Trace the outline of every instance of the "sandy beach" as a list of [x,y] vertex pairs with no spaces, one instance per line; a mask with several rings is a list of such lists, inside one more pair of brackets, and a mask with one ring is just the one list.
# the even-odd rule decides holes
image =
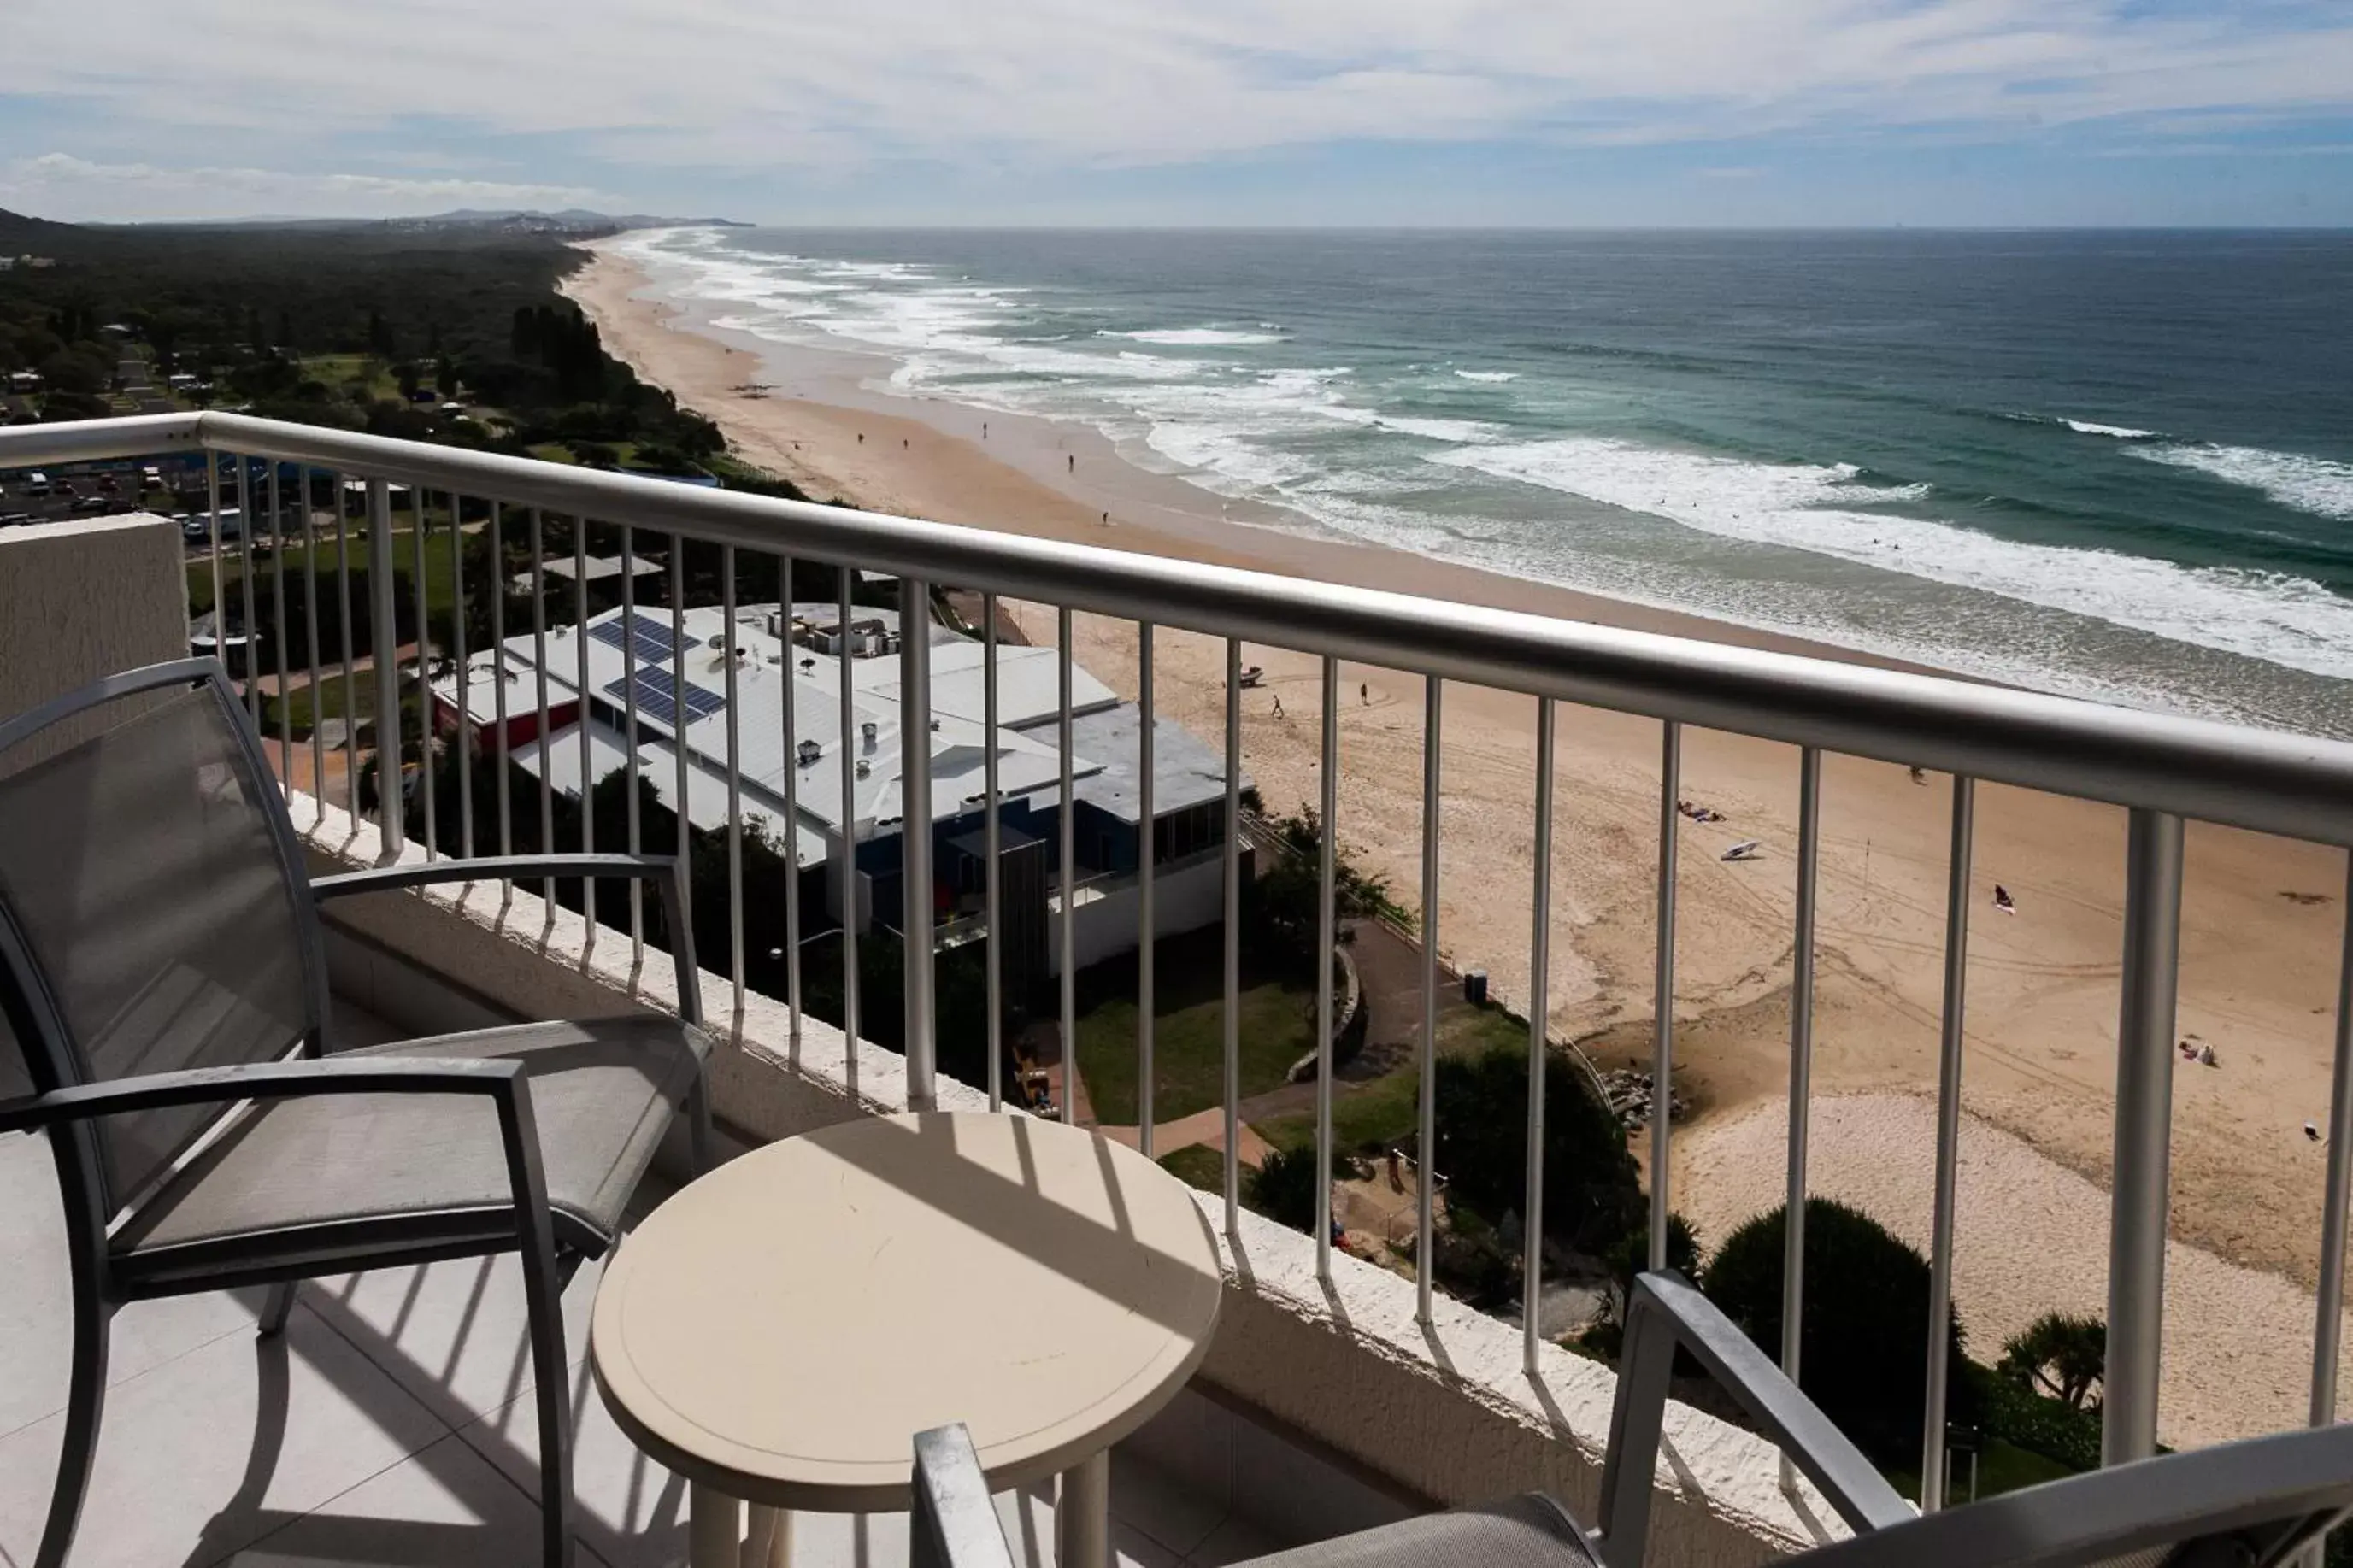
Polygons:
[[[2293,1367],[2309,1355],[2326,1152],[2302,1128],[2326,1116],[2346,858],[2338,851],[2193,825],[2183,917],[2179,1031],[2212,1043],[2219,1065],[2177,1067],[2168,1373],[2160,1420],[2168,1442],[2206,1442],[2300,1419]],[[740,455],[822,497],[889,511],[1690,636],[1856,658],[1767,633],[1266,525],[1271,520],[1124,461],[1092,432],[875,390],[886,362],[733,339],[650,299],[634,265],[605,250],[565,284],[617,353],[720,425]],[[1973,1128],[1961,1177],[1961,1305],[1982,1358],[2043,1306],[2099,1310],[2084,1282],[2104,1275],[2107,1148],[2112,1134],[2124,820],[2117,809],[1989,784],[1978,790],[1964,1095]],[[1825,765],[1816,1032],[1816,1191],[1851,1197],[1923,1244],[1933,1145],[1919,1095],[1936,1083],[1950,786],[1888,764],[1831,757]],[[1798,755],[1792,747],[1695,731],[1685,736],[1682,794],[1725,815],[1681,834],[1675,1002],[1680,1086],[1696,1110],[1677,1131],[1672,1192],[1708,1240],[1778,1197],[1788,1040]],[[1550,982],[1552,1026],[1612,1066],[1651,1048],[1660,726],[1653,721],[1572,708],[1559,714]],[[1448,689],[1438,944],[1459,963],[1487,968],[1506,998],[1528,995],[1535,703],[1508,693]],[[1340,673],[1339,841],[1411,905],[1419,884],[1422,690],[1418,677],[1348,665]],[[1320,686],[1314,657],[1250,645],[1268,685],[1245,695],[1245,764],[1272,808],[1316,799]],[[1170,630],[1156,640],[1161,711],[1212,739],[1222,726],[1222,643]],[[1099,678],[1132,695],[1137,669],[1134,626],[1080,616],[1076,653]],[[2275,1364],[2177,1377],[2186,1337],[2274,1346]],[[1740,839],[1762,840],[1760,858],[1729,865],[1717,857]],[[1052,640],[1049,610],[1022,616],[1033,641]],[[2015,914],[1993,909],[1996,881],[2015,897]]]

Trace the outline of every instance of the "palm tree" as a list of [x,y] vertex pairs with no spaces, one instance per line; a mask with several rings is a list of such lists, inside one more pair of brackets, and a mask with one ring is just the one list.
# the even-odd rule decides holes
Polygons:
[[2105,1352],[2105,1327],[2099,1320],[2052,1311],[2045,1314],[2006,1342],[1996,1370],[2014,1382],[2082,1410],[2099,1405]]

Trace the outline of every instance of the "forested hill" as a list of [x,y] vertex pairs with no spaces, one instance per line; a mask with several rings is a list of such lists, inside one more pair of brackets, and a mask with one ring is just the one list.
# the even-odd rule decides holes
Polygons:
[[[0,255],[18,258],[0,275],[0,374],[28,370],[42,377],[38,393],[11,401],[10,417],[51,420],[126,413],[118,371],[125,353],[149,360],[157,381],[182,372],[198,384],[174,395],[199,405],[247,407],[263,416],[518,452],[562,442],[588,462],[608,452],[648,455],[648,465],[677,470],[721,450],[717,430],[604,353],[594,326],[555,291],[558,279],[586,258],[562,234],[518,232],[497,225],[407,221],[336,225],[73,226],[0,212]],[[462,416],[440,409],[442,402],[463,402]]]

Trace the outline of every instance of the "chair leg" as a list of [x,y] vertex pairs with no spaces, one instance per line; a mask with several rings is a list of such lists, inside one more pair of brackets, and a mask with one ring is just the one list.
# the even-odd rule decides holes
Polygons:
[[572,1449],[560,1289],[547,1215],[542,1211],[528,1223],[522,1253],[538,1416],[544,1568],[569,1568],[571,1552]]
[[262,1339],[273,1339],[282,1335],[293,1304],[297,1282],[293,1280],[285,1280],[270,1286],[259,1320],[259,1333]]
[[74,1309],[75,1336],[59,1464],[44,1532],[34,1561],[37,1568],[61,1568],[73,1540],[86,1496],[97,1447],[108,1365],[111,1310],[78,1279]]

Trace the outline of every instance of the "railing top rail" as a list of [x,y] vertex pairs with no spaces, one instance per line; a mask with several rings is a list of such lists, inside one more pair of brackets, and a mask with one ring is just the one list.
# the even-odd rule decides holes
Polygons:
[[194,447],[324,468],[673,532],[709,542],[818,559],[1505,689],[2318,841],[2353,845],[2353,744],[1914,673],[1158,557],[232,415],[206,413],[0,428],[0,468],[141,456]]

